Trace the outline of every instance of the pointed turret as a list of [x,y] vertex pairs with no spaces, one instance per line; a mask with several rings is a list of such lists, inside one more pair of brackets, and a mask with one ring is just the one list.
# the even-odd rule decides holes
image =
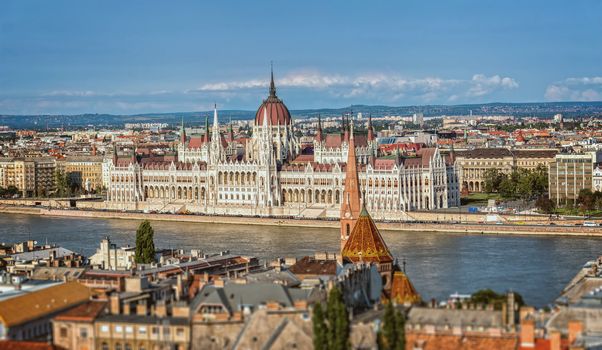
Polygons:
[[372,141],[375,139],[373,127],[372,122],[371,114],[369,115],[368,126],[368,141]]
[[357,170],[357,163],[355,151],[354,137],[349,137],[349,144],[348,157],[346,167],[345,185],[343,195],[340,214],[340,220],[341,226],[340,230],[341,248],[343,248],[353,229],[359,216],[361,208],[360,205],[360,185]]
[[183,118],[183,116],[181,120],[180,135],[180,142],[183,146],[186,142],[186,136],[184,124]]
[[346,116],[344,114],[343,117],[343,140],[345,141],[349,141],[349,129],[348,131],[349,122]]
[[218,114],[216,104],[214,104],[214,110],[213,124],[212,126],[213,130],[214,138],[216,131],[219,135],[219,127]]
[[208,116],[206,116],[205,121],[205,127],[204,142],[207,143],[210,141],[209,129],[209,125]]
[[274,80],[273,67],[273,63],[271,63],[271,78],[269,92],[269,96],[273,98],[276,98],[276,90]]
[[230,143],[234,141],[234,135],[233,130],[231,117],[230,119],[228,131],[228,142],[230,142]]
[[354,263],[361,262],[372,262],[380,264],[388,263],[392,263],[394,259],[373,220],[364,205],[363,205],[356,223],[341,252],[342,257]]
[[319,114],[318,116],[318,123],[316,136],[316,140],[319,142],[323,141],[322,128],[321,122],[321,118]]
[[118,157],[117,145],[115,142],[113,149],[113,164],[116,165],[117,165]]
[[222,160],[223,151],[222,138],[220,132],[217,109],[217,105],[214,105],[214,119],[213,121],[210,151],[210,156],[212,163],[216,164]]

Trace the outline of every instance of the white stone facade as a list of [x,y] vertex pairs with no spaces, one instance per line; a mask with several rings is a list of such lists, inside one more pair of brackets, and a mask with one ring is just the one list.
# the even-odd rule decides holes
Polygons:
[[[125,159],[115,157],[108,167],[108,207],[115,209],[202,213],[213,214],[263,216],[338,217],[345,178],[345,163],[341,160],[347,157],[347,142],[343,141],[338,148],[325,149],[324,142],[314,142],[316,152],[310,161],[295,161],[299,152],[299,143],[295,137],[292,125],[268,125],[267,115],[262,126],[254,126],[252,138],[245,145],[244,157],[234,156],[227,149],[236,149],[232,141],[226,142],[220,133],[216,110],[210,141],[207,137],[200,147],[190,150],[185,143],[179,146],[178,162],[139,162],[132,157]],[[406,211],[427,210],[459,206],[459,192],[458,179],[453,163],[447,162],[437,148],[424,149],[417,158],[376,159],[377,144],[372,140],[357,148],[360,180],[367,207],[376,218],[402,219]]]

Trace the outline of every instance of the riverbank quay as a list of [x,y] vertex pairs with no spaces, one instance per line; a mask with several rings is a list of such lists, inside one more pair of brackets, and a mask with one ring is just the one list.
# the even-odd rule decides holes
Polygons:
[[[0,209],[0,213],[35,215],[53,217],[64,217],[106,219],[142,220],[200,223],[242,225],[254,225],[337,229],[339,225],[338,220],[325,220],[285,218],[228,216],[171,214],[159,213],[127,212],[73,209],[56,209],[2,205]],[[378,227],[382,230],[412,232],[433,232],[467,234],[507,235],[536,235],[602,237],[602,227],[588,227],[572,225],[555,225],[531,223],[496,224],[476,223],[439,222],[380,222]]]

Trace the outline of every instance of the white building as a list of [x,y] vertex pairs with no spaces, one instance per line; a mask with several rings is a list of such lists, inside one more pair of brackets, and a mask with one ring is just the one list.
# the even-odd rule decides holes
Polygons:
[[416,157],[404,158],[398,155],[391,158],[378,158],[378,147],[370,120],[367,135],[353,134],[353,120],[346,120],[341,134],[323,135],[320,124],[313,145],[313,151],[301,150],[288,109],[277,96],[272,76],[269,97],[263,101],[256,114],[251,138],[244,141],[234,139],[231,127],[225,136],[221,133],[218,112],[215,108],[211,133],[207,122],[205,135],[188,138],[182,125],[177,161],[169,162],[149,158],[137,159],[135,155],[119,156],[115,153],[108,167],[108,206],[114,209],[147,210],[237,215],[328,217],[338,217],[345,177],[345,169],[350,137],[354,137],[362,185],[369,208],[376,218],[402,218],[405,211],[446,208],[459,205],[459,194],[455,169],[452,160],[441,155],[437,148],[422,149]]
[[101,241],[100,245],[95,254],[90,257],[90,265],[99,267],[106,270],[126,270],[131,269],[134,264],[135,254],[135,247],[126,246],[124,247],[118,247],[112,243],[108,237]]

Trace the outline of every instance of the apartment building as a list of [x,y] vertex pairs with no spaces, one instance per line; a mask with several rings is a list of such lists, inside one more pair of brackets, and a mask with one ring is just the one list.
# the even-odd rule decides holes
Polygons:
[[55,177],[56,163],[54,159],[50,157],[34,157],[32,158],[24,157],[18,158],[4,158],[0,159],[0,187],[4,188],[15,186],[20,192],[23,197],[45,196],[51,193],[55,190]]
[[582,189],[594,189],[593,180],[594,166],[602,156],[602,152],[588,152],[590,153],[564,154],[557,154],[554,162],[550,163],[549,174],[549,198],[557,203],[557,205],[571,203],[575,203],[578,197],[579,193]]
[[103,160],[102,156],[69,156],[65,158],[57,161],[57,168],[67,175],[71,184],[84,191],[89,192],[101,190],[103,183],[103,165],[102,167]]

